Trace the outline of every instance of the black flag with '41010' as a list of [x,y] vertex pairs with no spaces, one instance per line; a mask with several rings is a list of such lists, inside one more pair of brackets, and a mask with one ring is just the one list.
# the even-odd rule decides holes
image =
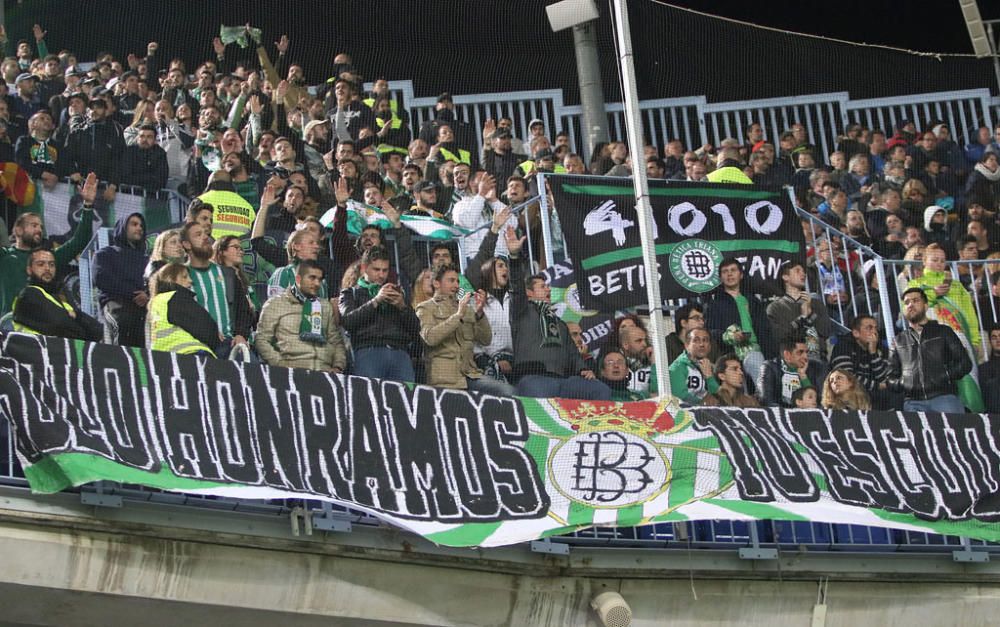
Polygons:
[[[661,294],[664,299],[689,298],[711,291],[719,285],[719,266],[724,259],[738,258],[750,281],[778,280],[781,265],[793,259],[803,261],[806,255],[802,227],[786,191],[750,185],[649,180],[650,198],[654,220],[654,233]],[[566,175],[546,175],[570,256],[575,264],[581,303],[587,309],[611,311],[647,305],[645,274],[632,179],[627,178]]]

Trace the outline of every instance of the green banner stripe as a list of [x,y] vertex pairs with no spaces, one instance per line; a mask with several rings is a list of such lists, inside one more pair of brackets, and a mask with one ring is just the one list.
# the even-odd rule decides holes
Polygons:
[[492,523],[467,523],[450,530],[427,534],[426,539],[441,545],[459,547],[475,546],[479,545],[499,529],[502,524],[500,521]]
[[[763,240],[714,240],[709,242],[722,252],[733,252],[747,250],[770,250],[795,254],[800,251],[798,242]],[[631,247],[612,251],[585,258],[581,262],[582,269],[588,270],[598,267],[629,260],[643,258],[643,252],[642,247]],[[656,256],[667,255],[682,242],[659,244],[655,246]]]
[[80,453],[59,453],[44,458],[37,463],[25,468],[25,475],[30,481],[33,492],[48,494],[57,492],[67,488],[95,481],[108,479],[123,483],[141,484],[151,487],[176,490],[199,490],[227,487],[231,488],[242,487],[238,484],[228,484],[184,478],[175,476],[163,464],[158,472],[150,472],[132,468],[95,455]]
[[82,340],[74,340],[73,343],[74,347],[74,351],[78,366],[82,368],[85,367],[86,363],[84,359],[84,344]]
[[[750,189],[669,187],[649,187],[650,196],[663,196],[674,197],[678,196],[699,197],[744,198],[748,200],[756,200],[776,198],[781,197],[781,192],[765,191]],[[562,191],[571,194],[579,194],[599,196],[627,195],[634,196],[634,188],[630,185],[617,186],[609,185],[581,185],[567,184],[561,186]]]
[[530,420],[550,434],[555,436],[566,437],[571,437],[577,433],[561,425],[550,416],[546,408],[538,400],[528,397],[519,397]]
[[643,505],[641,504],[618,509],[616,525],[620,527],[626,527],[635,526],[639,524],[643,517]]
[[676,448],[673,452],[671,463],[672,476],[668,496],[668,508],[673,509],[691,500],[694,495],[697,470],[697,458],[698,454],[695,450]]
[[687,516],[676,511],[672,511],[665,514],[652,518],[650,522],[656,523],[665,522],[680,522],[690,520]]
[[570,503],[569,512],[567,521],[571,526],[592,524],[595,510],[591,507],[574,501]]
[[798,522],[809,522],[808,518],[798,515],[768,504],[744,501],[732,501],[717,499],[706,499],[704,502],[738,513],[760,519],[784,520]]
[[135,359],[140,379],[140,383],[142,387],[148,387],[148,377],[143,351],[137,347],[132,347],[131,350]]
[[903,523],[909,525],[925,528],[927,532],[945,535],[968,536],[987,541],[995,542],[1000,540],[1000,529],[997,524],[974,521],[953,522],[949,521],[929,521],[920,519],[911,514],[894,513],[879,509],[868,509],[872,513],[885,521]]

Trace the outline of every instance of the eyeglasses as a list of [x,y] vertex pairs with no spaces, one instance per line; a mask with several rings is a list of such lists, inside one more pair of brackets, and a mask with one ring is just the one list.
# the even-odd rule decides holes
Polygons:
[[624,366],[626,362],[620,359],[608,359],[603,362],[605,366]]

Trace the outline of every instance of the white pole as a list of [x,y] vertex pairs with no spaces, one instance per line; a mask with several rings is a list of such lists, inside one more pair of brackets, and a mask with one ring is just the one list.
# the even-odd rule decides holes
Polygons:
[[650,312],[651,324],[649,331],[649,341],[653,348],[656,368],[659,395],[671,395],[665,339],[665,328],[659,286],[659,271],[656,257],[652,210],[650,202],[645,166],[642,161],[643,149],[643,136],[633,62],[632,47],[626,0],[614,0],[616,31],[619,55],[619,64],[623,85],[623,97],[625,117],[632,163],[632,172],[644,265],[648,304]]

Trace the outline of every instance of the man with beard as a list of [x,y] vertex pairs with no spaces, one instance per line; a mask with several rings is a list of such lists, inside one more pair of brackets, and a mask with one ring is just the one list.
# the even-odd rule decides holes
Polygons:
[[802,263],[793,261],[781,267],[780,278],[783,284],[784,292],[782,296],[772,301],[767,307],[767,314],[774,339],[779,342],[791,335],[801,335],[805,340],[808,348],[809,358],[825,361],[827,354],[827,341],[833,331],[828,311],[822,299],[812,296],[806,289],[806,272]]
[[64,291],[60,281],[56,280],[57,263],[54,254],[49,250],[36,249],[28,255],[27,276],[28,284],[14,301],[13,321],[15,330],[24,333],[45,335],[96,342],[102,338],[102,329],[100,323],[80,310]]
[[118,125],[108,117],[108,107],[106,101],[101,98],[92,98],[89,104],[89,122],[70,132],[63,153],[61,171],[75,181],[81,180],[83,172],[94,172],[99,179],[108,183],[104,196],[109,202],[113,200],[118,180],[119,165],[122,152],[124,148],[124,142]]
[[506,129],[499,129],[493,135],[491,140],[492,150],[484,152],[483,167],[486,172],[495,178],[499,187],[504,188],[509,177],[513,175],[519,165],[527,159],[527,155],[517,154],[512,150],[512,133]]
[[972,363],[966,350],[953,330],[949,327],[927,318],[928,298],[920,287],[911,287],[904,292],[902,301],[907,328],[896,335],[889,357],[891,374],[888,383],[890,390],[905,392],[904,411],[929,411],[953,413],[962,413],[964,409],[962,401],[958,397],[957,382],[972,370]]
[[108,343],[143,348],[146,307],[149,297],[145,289],[144,271],[148,260],[146,249],[146,230],[145,221],[141,213],[133,213],[118,219],[114,229],[111,244],[97,252],[94,262],[94,280],[99,292],[100,302],[106,323],[105,338]]
[[257,176],[249,172],[243,161],[244,155],[239,152],[227,152],[222,158],[222,170],[229,175],[234,190],[248,203],[253,207],[259,206],[260,198],[258,191]]
[[302,146],[302,151],[308,171],[313,179],[320,180],[327,170],[323,156],[330,151],[330,128],[328,120],[313,120],[306,123],[303,132],[304,142]]
[[135,144],[125,147],[122,158],[120,179],[122,183],[144,188],[148,191],[155,191],[165,188],[169,174],[169,168],[166,152],[156,143],[156,129],[153,125],[145,124],[140,127]]
[[629,326],[620,328],[618,340],[626,359],[630,372],[630,389],[648,397],[657,393],[655,380],[656,374],[655,364],[652,363],[652,350],[648,342],[648,335],[645,329],[634,326]]
[[[13,230],[14,245],[0,251],[0,316],[11,311],[13,300],[25,286],[27,281],[26,269],[30,252],[39,248],[49,248],[44,232],[43,219],[36,213],[22,213],[14,223]],[[83,250],[89,242],[93,233],[93,205],[97,191],[97,177],[92,172],[87,178],[80,192],[83,202],[78,223],[69,240],[54,251],[56,262],[57,277],[61,277],[68,269],[70,264]]]
[[53,119],[47,110],[42,110],[34,114],[28,122],[29,134],[21,136],[17,141],[14,150],[17,163],[24,168],[32,179],[40,179],[47,189],[53,188],[59,179],[57,172],[57,161],[59,157],[58,144],[51,138],[54,127]]
[[251,331],[251,321],[242,315],[236,316],[244,309],[236,306],[239,281],[232,268],[222,267],[213,262],[213,241],[210,234],[201,224],[188,222],[181,227],[181,243],[188,257],[188,268],[193,284],[191,289],[195,294],[195,299],[210,315],[217,325],[223,341],[215,355],[226,359],[233,345],[244,344]]
[[831,370],[841,370],[853,374],[861,385],[867,390],[872,401],[873,409],[882,410],[894,409],[891,395],[887,390],[887,380],[889,376],[889,365],[884,351],[879,344],[878,321],[872,316],[860,313],[852,322],[850,335],[841,335],[833,350],[830,364]]
[[[492,223],[494,214],[505,206],[497,197],[497,179],[485,172],[475,177],[471,177],[471,168],[468,164],[460,163],[455,165],[453,172],[455,189],[461,199],[454,204],[451,215],[452,219],[457,226],[473,231],[462,244],[467,257],[472,257],[479,248],[486,234],[486,229],[480,228]],[[507,252],[505,243],[500,240],[495,253],[506,256]],[[507,223],[511,228],[517,228],[517,219],[512,216]]]

